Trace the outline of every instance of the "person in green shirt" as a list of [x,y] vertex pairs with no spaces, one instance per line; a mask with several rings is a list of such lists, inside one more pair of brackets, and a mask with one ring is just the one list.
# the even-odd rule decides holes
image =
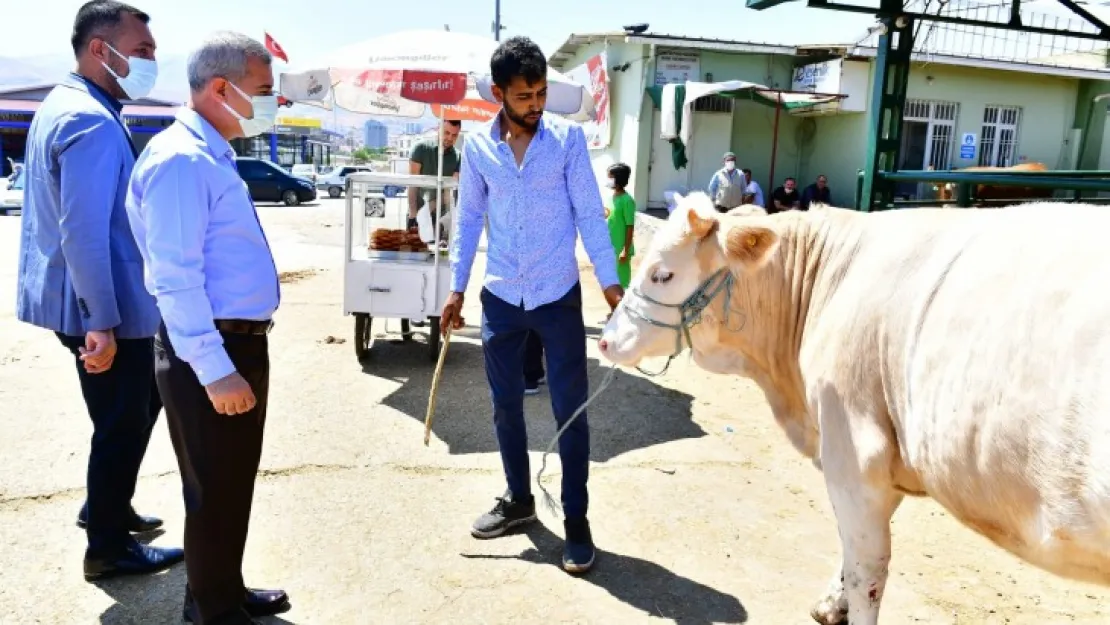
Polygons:
[[628,289],[631,278],[631,263],[634,252],[633,240],[636,211],[636,204],[634,199],[626,190],[632,171],[627,164],[619,162],[610,166],[607,171],[608,175],[607,187],[613,190],[612,200],[606,207],[606,216],[611,240],[617,255],[617,264],[618,276],[622,288]]
[[[456,120],[445,120],[443,127],[442,140],[444,152],[442,176],[458,179],[461,160],[461,155],[455,145],[461,133],[461,122]],[[436,176],[439,163],[439,144],[434,140],[426,140],[416,144],[412,150],[410,158],[410,174],[432,176]],[[407,225],[409,230],[416,230],[417,226],[416,218],[419,210],[425,205],[426,194],[434,204],[436,190],[417,187],[408,187],[408,202],[409,208]],[[450,192],[445,192],[445,205],[450,206],[452,204],[446,196]],[[444,212],[444,207],[440,207],[440,217]]]

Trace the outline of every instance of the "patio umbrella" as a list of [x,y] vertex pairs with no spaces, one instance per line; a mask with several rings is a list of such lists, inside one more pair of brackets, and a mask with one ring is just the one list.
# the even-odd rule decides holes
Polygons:
[[[327,55],[307,71],[283,73],[280,78],[280,94],[293,101],[329,109],[336,107],[356,113],[408,117],[420,117],[429,112],[448,119],[487,120],[500,109],[490,90],[489,61],[498,44],[494,40],[467,34],[432,30],[410,30],[379,37],[345,47]],[[547,110],[580,121],[595,118],[594,104],[590,89],[549,68]]]

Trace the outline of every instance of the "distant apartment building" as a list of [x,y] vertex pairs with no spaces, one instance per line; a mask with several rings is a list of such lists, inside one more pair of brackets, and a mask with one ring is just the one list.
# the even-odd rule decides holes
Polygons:
[[416,135],[420,134],[423,128],[421,122],[409,122],[405,124],[404,134],[411,135]]
[[366,147],[372,149],[379,149],[386,148],[389,144],[389,138],[388,127],[382,122],[375,120],[369,120],[365,122],[363,130],[364,131],[363,144]]

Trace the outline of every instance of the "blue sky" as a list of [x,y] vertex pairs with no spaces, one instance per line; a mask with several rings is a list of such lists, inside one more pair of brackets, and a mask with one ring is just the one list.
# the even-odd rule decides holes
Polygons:
[[[212,30],[233,29],[261,38],[263,30],[269,31],[284,47],[294,62],[316,58],[335,48],[391,32],[416,28],[439,28],[448,23],[452,30],[492,36],[493,0],[221,0],[134,0],[133,4],[153,15],[152,27],[162,52],[171,55],[185,54],[196,41]],[[652,31],[695,36],[787,43],[852,39],[858,36],[873,18],[805,8],[804,2],[794,2],[762,13],[744,8],[744,0],[560,0],[554,3],[502,0],[503,37],[520,34],[532,37],[549,55],[570,33],[618,30],[626,23],[649,22]],[[66,52],[73,15],[84,0],[7,0],[0,14],[5,34],[0,39],[0,56],[17,57]]]
[[[494,0],[132,0],[132,4],[152,15],[151,27],[157,41],[161,75],[154,96],[177,100],[184,97],[184,60],[189,51],[210,31],[225,29],[236,30],[260,39],[268,31],[288,53],[291,62],[299,68],[343,46],[393,32],[414,29],[440,29],[446,24],[454,31],[492,37]],[[555,3],[502,0],[503,37],[522,34],[533,38],[549,56],[572,33],[619,31],[623,25],[648,22],[652,32],[773,43],[827,42],[857,40],[872,21],[872,17],[809,9],[800,0],[763,12],[746,9],[743,0],[559,0]],[[68,43],[74,14],[85,0],[0,0],[0,21],[5,27],[0,40],[0,66],[4,58],[29,58],[52,76],[72,68],[72,54]],[[332,114],[299,106],[294,112],[321,118],[330,127]],[[340,125],[359,125],[364,117],[340,113]],[[19,70],[9,61],[7,73],[0,67],[0,82]]]

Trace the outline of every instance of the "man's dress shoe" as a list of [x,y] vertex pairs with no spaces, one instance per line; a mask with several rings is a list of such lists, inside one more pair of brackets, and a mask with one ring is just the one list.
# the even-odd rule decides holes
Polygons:
[[[271,616],[290,610],[289,597],[285,591],[278,589],[253,589],[246,589],[243,608],[251,618]],[[194,614],[195,608],[192,598],[191,593],[187,592],[182,616],[184,621],[190,623],[194,622]]]
[[120,552],[106,557],[86,556],[84,562],[84,576],[87,581],[95,581],[119,576],[148,574],[166,569],[184,560],[184,551],[179,548],[169,548],[148,546],[135,541],[128,545]]
[[[132,511],[132,515],[127,528],[129,532],[136,533],[143,533],[150,532],[163,526],[163,520],[153,517],[140,515]],[[78,517],[77,526],[83,529],[87,529],[87,510],[82,510]]]

